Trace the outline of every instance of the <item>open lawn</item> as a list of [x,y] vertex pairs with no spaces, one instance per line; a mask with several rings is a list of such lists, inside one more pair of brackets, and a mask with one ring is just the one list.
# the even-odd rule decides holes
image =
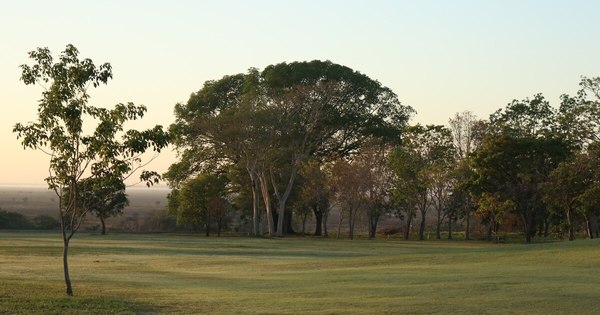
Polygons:
[[61,256],[62,251],[60,235],[53,233],[17,232],[0,232],[0,313],[30,314],[133,313],[276,314],[352,314],[463,313],[600,314],[600,240],[581,240],[573,242],[533,244],[498,244],[458,241],[335,240],[315,238],[256,239],[239,237],[211,238],[187,235],[168,235],[112,234],[105,237],[83,233],[76,235],[71,244],[70,258],[75,297],[69,298],[64,293]]

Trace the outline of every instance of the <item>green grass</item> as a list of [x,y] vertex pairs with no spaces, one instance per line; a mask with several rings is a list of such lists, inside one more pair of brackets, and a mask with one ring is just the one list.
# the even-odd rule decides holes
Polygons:
[[72,240],[70,260],[75,297],[70,298],[65,295],[62,271],[60,235],[51,233],[18,232],[14,233],[0,232],[0,314],[164,313],[247,314],[398,314],[402,313],[489,314],[501,313],[554,314],[597,314],[600,307],[600,240],[533,244],[498,244],[458,241],[330,240],[311,238],[258,239],[246,238],[204,238],[199,236],[115,234],[104,237],[81,233]]

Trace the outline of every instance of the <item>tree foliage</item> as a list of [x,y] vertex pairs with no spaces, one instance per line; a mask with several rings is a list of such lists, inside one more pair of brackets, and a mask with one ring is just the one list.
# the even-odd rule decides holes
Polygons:
[[[392,91],[366,76],[349,68],[326,61],[284,63],[268,66],[261,72],[252,68],[245,74],[226,76],[219,80],[206,82],[203,88],[192,95],[186,104],[177,104],[175,110],[177,121],[171,128],[176,137],[176,143],[182,153],[182,160],[172,166],[166,176],[174,184],[204,169],[232,164],[243,165],[247,172],[253,191],[253,199],[258,201],[259,188],[266,211],[270,235],[281,234],[285,231],[286,204],[295,185],[298,173],[305,162],[311,159],[319,160],[334,156],[342,157],[354,153],[368,137],[379,137],[391,140],[398,140],[412,111],[409,107],[401,106],[396,96]],[[278,222],[272,222],[271,198],[276,201]],[[254,221],[258,218],[256,211],[258,204],[254,202]]]
[[[72,45],[68,45],[56,61],[48,48],[39,48],[28,53],[33,65],[21,65],[22,73],[21,80],[27,85],[38,84],[45,87],[38,105],[37,120],[26,124],[17,123],[13,130],[21,141],[24,148],[41,150],[50,156],[49,175],[46,179],[49,188],[53,190],[58,197],[59,215],[64,245],[63,258],[67,294],[73,295],[68,269],[67,255],[69,242],[80,226],[86,215],[91,209],[82,196],[107,182],[119,183],[143,166],[141,155],[149,149],[158,152],[168,144],[169,136],[159,125],[145,131],[125,130],[125,122],[142,118],[147,109],[143,106],[137,106],[132,103],[118,104],[112,109],[95,107],[88,104],[89,99],[88,88],[106,84],[112,77],[112,67],[108,62],[97,67],[90,59],[80,59],[78,50]],[[158,180],[155,172],[142,172],[141,179],[151,183]],[[86,177],[98,179],[101,183],[90,185],[85,181]],[[98,122],[93,129],[83,125]]]
[[195,177],[184,182],[179,190],[175,190],[169,197],[169,206],[170,214],[175,215],[177,219],[177,224],[185,224],[190,225],[195,229],[203,226],[205,228],[206,236],[210,236],[210,226],[213,221],[217,223],[219,235],[221,230],[221,226],[230,206],[227,197],[227,192],[226,188],[227,182],[224,176],[209,174],[200,174]]

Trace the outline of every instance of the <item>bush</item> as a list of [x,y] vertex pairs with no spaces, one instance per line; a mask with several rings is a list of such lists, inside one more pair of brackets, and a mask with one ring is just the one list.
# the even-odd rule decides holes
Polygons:
[[54,230],[59,229],[60,225],[59,221],[55,218],[51,216],[47,215],[38,215],[32,219],[32,223],[33,223],[35,229],[44,230]]
[[10,229],[14,230],[21,229],[30,229],[33,227],[30,221],[22,214],[15,212],[11,212],[0,210],[0,229]]

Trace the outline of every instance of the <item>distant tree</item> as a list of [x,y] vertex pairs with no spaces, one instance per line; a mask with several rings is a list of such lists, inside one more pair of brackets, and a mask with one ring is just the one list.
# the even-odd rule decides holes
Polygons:
[[390,156],[390,165],[394,175],[393,179],[392,194],[396,208],[396,215],[404,220],[404,239],[409,240],[411,227],[420,206],[424,203],[427,207],[427,189],[422,180],[421,171],[424,167],[424,161],[409,147],[405,145],[401,145],[396,148]]
[[449,239],[452,235],[451,231],[452,221],[458,217],[462,217],[466,223],[465,232],[465,239],[470,240],[471,221],[471,217],[474,206],[470,195],[466,190],[466,184],[471,176],[472,171],[470,163],[471,155],[482,143],[485,133],[485,122],[479,119],[470,110],[455,114],[455,116],[449,119],[449,127],[452,133],[454,148],[456,155],[456,165],[451,177],[454,182],[451,201],[452,206],[448,207],[448,215]]
[[[322,168],[321,164],[316,161],[310,161],[302,167],[300,174],[302,178],[302,186],[299,195],[299,199],[301,203],[301,207],[306,207],[300,211],[300,215],[304,220],[308,216],[304,211],[307,209],[313,212],[315,220],[315,236],[327,235],[327,218],[330,208],[329,202],[332,194],[328,176]],[[304,223],[303,228],[304,231]]]
[[305,237],[306,231],[306,223],[308,219],[311,215],[312,211],[311,207],[300,200],[293,203],[292,206],[294,212],[299,218],[301,222],[301,235]]
[[54,217],[47,215],[39,215],[34,217],[33,217],[31,221],[36,229],[43,230],[55,230],[59,228],[60,224],[58,220]]
[[378,225],[381,218],[391,213],[394,208],[394,199],[392,195],[392,187],[394,175],[390,167],[388,159],[391,151],[391,146],[376,139],[372,139],[360,148],[359,152],[354,159],[354,163],[361,171],[363,184],[365,188],[365,210],[368,223],[368,235],[370,239],[375,238]]
[[172,214],[176,216],[178,224],[189,224],[196,228],[204,225],[206,236],[210,236],[210,226],[214,219],[218,226],[218,230],[219,236],[223,221],[227,213],[229,206],[225,198],[226,192],[226,181],[224,177],[211,174],[199,174],[198,176],[183,183],[180,190],[173,191],[169,197],[169,208]]
[[14,212],[5,211],[0,209],[0,229],[20,230],[21,229],[30,229],[33,227],[31,223],[27,218],[27,217],[20,213]]
[[[136,106],[132,103],[116,105],[113,109],[93,107],[88,104],[89,96],[87,90],[90,86],[97,87],[112,78],[112,66],[106,63],[96,67],[90,59],[79,59],[79,51],[73,46],[68,44],[56,62],[47,48],[39,48],[29,53],[34,65],[21,65],[22,73],[21,80],[27,85],[40,85],[44,87],[38,108],[36,121],[25,124],[17,123],[13,130],[25,148],[36,149],[47,153],[50,158],[49,175],[46,179],[49,188],[55,192],[58,198],[59,214],[63,243],[63,265],[67,295],[73,295],[68,265],[68,254],[69,242],[78,230],[86,215],[91,210],[80,197],[86,195],[87,187],[80,185],[86,177],[110,178],[115,181],[122,181],[136,171],[143,167],[141,155],[149,149],[158,152],[168,144],[169,136],[160,125],[146,131],[124,130],[124,122],[141,118],[146,111],[145,106]],[[154,172],[142,172],[141,180],[145,180],[150,184],[158,180],[158,175]],[[96,127],[91,129],[83,126],[90,122],[97,122]],[[92,130],[92,134],[86,134],[86,130]]]
[[356,222],[358,217],[359,212],[366,208],[367,203],[366,196],[368,181],[368,176],[366,168],[343,159],[339,159],[332,167],[331,174],[332,172],[331,183],[334,194],[335,203],[340,210],[340,219],[338,227],[338,233],[337,237],[339,238],[341,225],[343,216],[348,219],[348,239],[354,239]]
[[561,134],[573,145],[579,148],[584,148],[591,143],[600,141],[600,77],[594,78],[589,78],[583,77],[580,83],[581,89],[575,96],[561,95],[561,103],[557,115],[558,124],[557,131]]
[[231,209],[231,205],[227,199],[222,196],[214,197],[209,199],[206,204],[206,209],[210,214],[211,218],[213,218],[217,225],[217,236],[220,237],[227,216]]
[[[450,171],[454,157],[454,149],[450,130],[443,126],[437,125],[431,125],[425,126],[417,125],[409,128],[401,145],[394,153],[392,159],[392,166],[396,177],[395,198],[404,198],[402,204],[416,206],[421,218],[419,229],[419,239],[424,240],[427,214],[434,196],[436,201],[435,205],[441,215],[446,206],[448,197],[448,186],[447,175]],[[413,211],[408,211],[412,213],[407,217],[410,221]]]
[[88,207],[90,212],[94,214],[101,222],[101,234],[106,235],[106,226],[105,222],[108,218],[117,216],[122,214],[125,207],[129,205],[129,201],[125,191],[125,186],[122,181],[116,180],[97,178],[89,178],[86,183],[81,184],[80,186],[92,185],[93,189],[87,189],[84,191],[85,195],[81,198],[84,200],[84,204]]
[[566,220],[567,233],[569,240],[574,240],[577,226],[583,219],[586,223],[586,229],[589,237],[593,239],[592,222],[593,218],[600,213],[600,169],[600,142],[592,143],[588,151],[583,153],[578,154],[573,158],[563,162],[550,173],[548,180],[544,186],[545,192],[545,200],[549,205],[552,211],[562,212]]
[[488,223],[488,228],[487,239],[492,240],[498,238],[499,227],[503,222],[508,213],[516,206],[511,200],[506,200],[502,201],[499,194],[482,193],[477,200],[478,206],[477,215],[482,216],[483,221]]

